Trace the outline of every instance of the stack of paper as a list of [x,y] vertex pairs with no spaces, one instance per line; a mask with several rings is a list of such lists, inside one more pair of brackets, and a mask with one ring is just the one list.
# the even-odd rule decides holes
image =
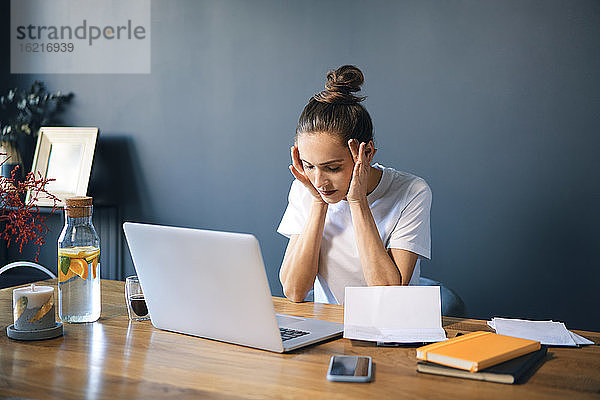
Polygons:
[[446,340],[446,335],[441,323],[441,302],[439,286],[376,286],[372,287],[345,287],[344,324],[344,338],[373,341],[404,343],[433,342]]
[[584,344],[593,344],[595,343],[577,334],[568,330],[563,322],[545,321],[535,321],[518,319],[498,318],[493,318],[488,324],[497,334],[539,341],[545,345],[572,346],[576,346]]

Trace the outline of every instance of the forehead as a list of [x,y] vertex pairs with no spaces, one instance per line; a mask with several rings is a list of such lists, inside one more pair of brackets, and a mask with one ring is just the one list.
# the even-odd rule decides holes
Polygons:
[[330,134],[322,133],[316,133],[312,134],[300,134],[297,139],[297,144],[301,159],[315,165],[338,159],[343,159],[350,158],[350,155],[348,147],[342,144],[340,139]]

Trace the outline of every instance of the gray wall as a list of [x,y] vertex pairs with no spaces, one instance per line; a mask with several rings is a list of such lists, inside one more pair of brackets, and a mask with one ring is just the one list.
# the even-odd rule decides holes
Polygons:
[[[287,1],[152,1],[152,73],[148,75],[9,75],[8,58],[2,58],[3,86],[42,78],[52,89],[71,90],[77,95],[66,120],[72,125],[98,125],[102,132],[92,186],[93,195],[122,203],[124,219],[156,223],[250,232],[260,238],[273,294],[282,295],[277,273],[287,241],[274,232],[284,209],[291,176],[287,170],[290,145],[298,116],[309,97],[322,88],[327,70],[350,62],[364,69],[366,105],[374,120],[378,162],[420,175],[430,183],[434,196],[432,215],[433,259],[423,264],[422,274],[442,281],[464,297],[470,317],[512,316],[565,321],[570,328],[600,329],[597,289],[600,256],[599,163],[595,153],[600,145],[600,2],[596,1]],[[133,271],[129,260],[125,273]]]

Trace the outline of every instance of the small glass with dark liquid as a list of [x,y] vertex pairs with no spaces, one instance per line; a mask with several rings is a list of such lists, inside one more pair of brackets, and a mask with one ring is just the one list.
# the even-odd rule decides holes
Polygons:
[[125,287],[125,296],[130,320],[137,321],[146,320],[150,319],[143,292],[137,276],[131,276],[126,278]]

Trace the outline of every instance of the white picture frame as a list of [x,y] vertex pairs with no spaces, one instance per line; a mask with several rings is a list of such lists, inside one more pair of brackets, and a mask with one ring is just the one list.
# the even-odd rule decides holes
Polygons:
[[[56,206],[64,206],[65,198],[76,196],[86,196],[93,160],[98,131],[97,127],[41,127],[39,133],[33,161],[32,170],[36,178],[54,179],[45,186],[46,191],[57,197],[60,201]],[[54,201],[50,198],[42,196],[36,199],[31,198],[32,194],[28,191],[26,201],[27,205],[32,200],[35,200],[35,204],[39,206],[55,206]]]

